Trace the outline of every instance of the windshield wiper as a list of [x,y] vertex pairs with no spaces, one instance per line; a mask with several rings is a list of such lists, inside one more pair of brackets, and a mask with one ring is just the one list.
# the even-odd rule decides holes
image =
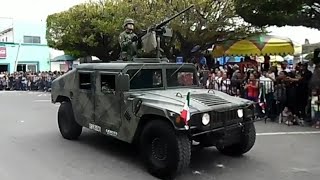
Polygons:
[[130,83],[131,81],[142,69],[145,65],[144,63],[137,72],[130,78]]

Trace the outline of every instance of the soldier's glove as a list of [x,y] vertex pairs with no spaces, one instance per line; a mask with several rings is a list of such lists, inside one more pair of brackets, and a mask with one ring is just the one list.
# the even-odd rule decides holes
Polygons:
[[133,36],[131,40],[133,42],[134,42],[138,41],[138,37],[137,36]]

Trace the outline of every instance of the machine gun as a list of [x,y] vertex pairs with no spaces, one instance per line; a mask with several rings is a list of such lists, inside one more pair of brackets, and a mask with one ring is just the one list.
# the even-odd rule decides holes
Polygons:
[[185,12],[191,9],[195,5],[192,5],[187,8],[174,15],[169,18],[167,18],[161,22],[157,24],[151,26],[147,28],[146,34],[141,37],[142,46],[142,50],[146,53],[150,53],[151,51],[156,50],[157,54],[157,58],[160,58],[160,38],[161,36],[170,37],[172,36],[172,30],[166,27],[165,26],[171,21]]

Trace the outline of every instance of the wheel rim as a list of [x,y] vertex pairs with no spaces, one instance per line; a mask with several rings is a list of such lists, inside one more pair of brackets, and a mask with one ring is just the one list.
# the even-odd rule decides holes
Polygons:
[[159,138],[154,138],[151,143],[151,156],[153,160],[158,162],[159,163],[163,164],[165,160],[166,161],[168,154],[168,146],[166,142],[163,139]]

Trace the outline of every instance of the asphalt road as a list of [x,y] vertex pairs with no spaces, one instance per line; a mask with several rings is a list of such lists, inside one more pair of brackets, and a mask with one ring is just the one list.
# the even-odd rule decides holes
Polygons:
[[[0,92],[0,180],[7,180],[85,180],[89,179],[96,180],[151,180],[155,178],[148,174],[139,160],[137,153],[132,150],[131,146],[100,135],[86,129],[78,141],[68,141],[62,138],[58,130],[56,119],[58,106],[50,103],[50,94],[27,92]],[[231,158],[220,154],[213,148],[195,151],[192,157],[191,165],[184,175],[177,178],[179,180],[241,180],[245,179],[250,180],[319,180],[320,174],[320,133],[309,127],[290,127],[273,123],[256,122],[258,135],[255,147],[247,154],[240,158]],[[286,132],[307,132],[298,134]],[[312,130],[314,134],[307,134]]]

